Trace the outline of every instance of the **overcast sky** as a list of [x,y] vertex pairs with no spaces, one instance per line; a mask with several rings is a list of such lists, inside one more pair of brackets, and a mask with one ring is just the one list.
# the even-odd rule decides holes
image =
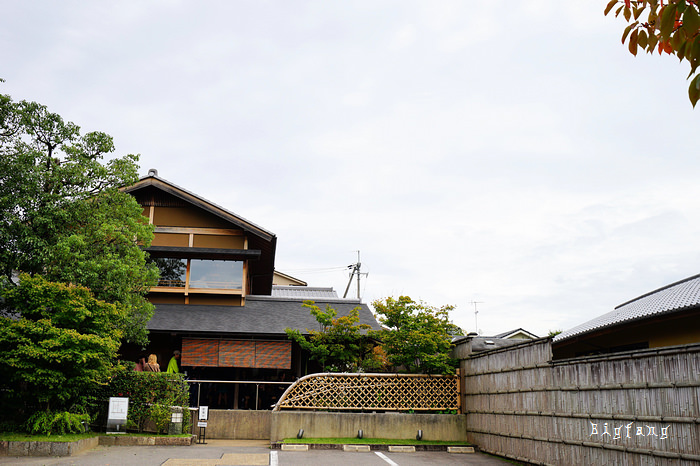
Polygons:
[[569,329],[640,295],[700,272],[700,194],[698,148],[699,110],[693,111],[687,96],[688,65],[668,56],[631,56],[620,42],[625,20],[602,15],[608,0],[368,1],[0,1],[0,93],[39,102],[88,131],[100,130],[114,136],[118,155],[140,153],[141,174],[157,167],[159,176],[228,209],[278,235],[276,269],[318,286],[333,286],[341,296],[348,281],[348,268],[361,250],[363,301],[403,295],[434,305],[454,304],[453,321],[469,332],[476,328],[473,302],[477,302],[479,333],[490,335],[521,327],[542,336],[552,329]]

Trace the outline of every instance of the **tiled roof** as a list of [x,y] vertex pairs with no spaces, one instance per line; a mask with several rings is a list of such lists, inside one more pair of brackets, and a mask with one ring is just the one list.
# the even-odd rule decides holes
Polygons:
[[331,288],[321,287],[293,286],[273,285],[272,292],[272,297],[289,298],[300,298],[306,300],[329,299],[338,299],[337,293]]
[[669,313],[685,310],[700,305],[700,275],[696,275],[646,294],[616,307],[613,311],[598,317],[559,334],[552,340],[556,342],[594,331],[628,322]]
[[[157,304],[154,315],[148,324],[148,330],[156,331],[179,332],[183,333],[284,335],[286,328],[298,329],[305,334],[307,329],[318,329],[319,325],[308,309],[302,306],[302,300],[287,299],[268,296],[247,296],[245,306]],[[380,329],[379,325],[367,306],[356,300],[335,300],[316,300],[316,304],[324,310],[327,303],[338,312],[338,316],[345,316],[355,307],[360,307],[360,323],[369,325],[376,330]]]

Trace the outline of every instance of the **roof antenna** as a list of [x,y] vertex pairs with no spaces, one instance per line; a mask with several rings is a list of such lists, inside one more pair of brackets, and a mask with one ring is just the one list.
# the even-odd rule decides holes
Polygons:
[[475,329],[478,335],[479,330],[478,329],[478,318],[477,320],[478,315],[477,304],[480,304],[485,302],[482,302],[472,301],[469,303],[474,305],[475,323]]

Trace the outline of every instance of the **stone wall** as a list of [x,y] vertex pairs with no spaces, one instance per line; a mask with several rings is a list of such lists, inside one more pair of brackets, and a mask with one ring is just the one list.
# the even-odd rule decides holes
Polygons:
[[33,441],[0,441],[0,456],[71,456],[85,450],[97,447],[99,441],[97,437],[93,437],[71,442],[55,442]]

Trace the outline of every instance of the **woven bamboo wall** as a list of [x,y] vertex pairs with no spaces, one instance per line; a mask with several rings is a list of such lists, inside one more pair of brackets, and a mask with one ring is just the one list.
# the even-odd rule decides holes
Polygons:
[[275,411],[282,409],[332,409],[345,410],[416,411],[459,410],[459,384],[457,376],[396,374],[323,373],[306,376],[298,380],[286,390],[275,407]]
[[486,451],[538,464],[565,465],[591,464],[652,465],[662,464],[697,465],[700,461],[700,345],[689,345],[551,362],[551,340],[543,339],[529,344],[473,355],[461,361],[464,378],[463,410],[467,415],[468,440]]

